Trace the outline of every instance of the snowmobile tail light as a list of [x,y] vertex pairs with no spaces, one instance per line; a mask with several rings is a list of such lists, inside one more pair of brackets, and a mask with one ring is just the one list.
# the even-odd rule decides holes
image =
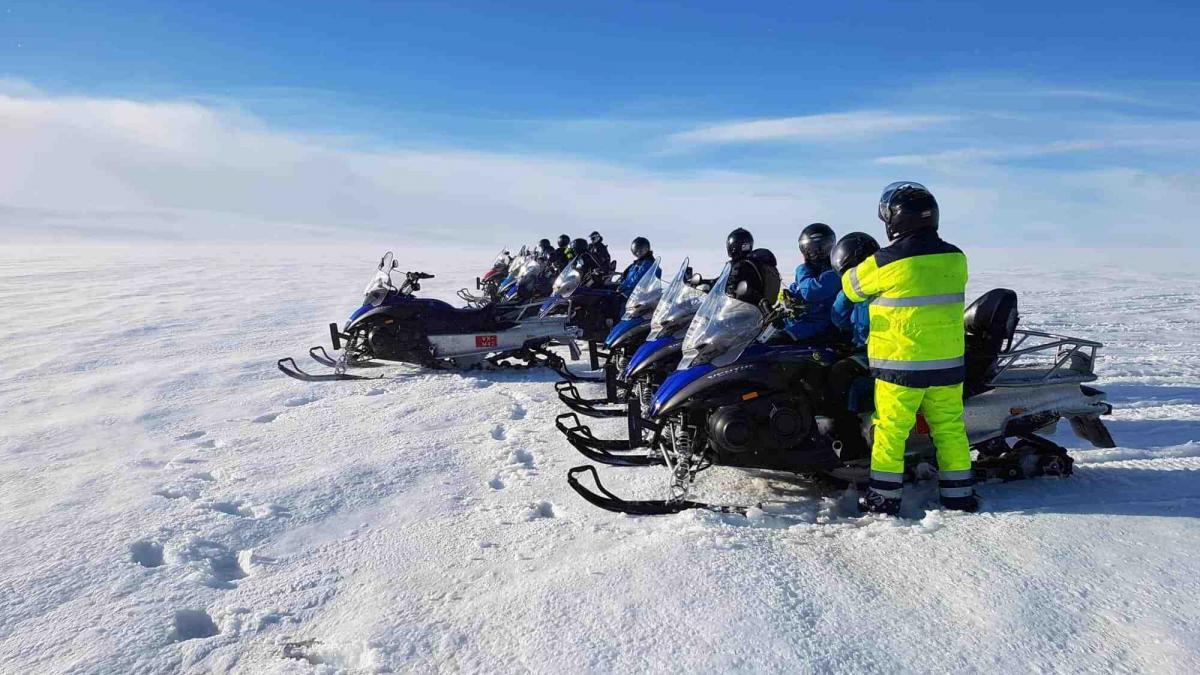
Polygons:
[[741,398],[743,401],[747,401],[752,400],[758,397],[759,393],[757,391],[753,391],[742,395]]

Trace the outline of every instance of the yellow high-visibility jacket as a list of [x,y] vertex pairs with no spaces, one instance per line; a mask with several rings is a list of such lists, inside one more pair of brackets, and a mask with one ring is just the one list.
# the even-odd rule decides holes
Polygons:
[[964,381],[964,300],[968,275],[966,257],[958,248],[940,239],[935,230],[923,230],[901,238],[872,256],[842,277],[843,289],[850,300],[858,302],[874,297],[869,309],[870,329],[867,348],[871,371],[874,377],[895,384],[912,387],[926,387],[958,384]]

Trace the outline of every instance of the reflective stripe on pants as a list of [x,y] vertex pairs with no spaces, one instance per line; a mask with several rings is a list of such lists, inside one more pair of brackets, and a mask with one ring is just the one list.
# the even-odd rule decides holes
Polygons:
[[903,474],[906,442],[915,423],[918,411],[923,414],[930,428],[933,441],[936,447],[939,470],[947,475],[964,475],[955,472],[970,472],[971,458],[963,417],[962,384],[921,388],[907,387],[876,379],[875,387],[874,438],[871,465],[873,479],[877,474]]

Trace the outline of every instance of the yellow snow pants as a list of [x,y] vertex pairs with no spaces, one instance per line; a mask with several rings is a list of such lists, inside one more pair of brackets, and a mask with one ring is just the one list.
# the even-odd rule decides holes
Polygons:
[[[960,488],[961,482],[969,482],[972,476],[970,450],[963,418],[963,384],[914,388],[895,384],[876,378],[875,385],[874,435],[871,462],[871,481],[873,489],[887,497],[900,497],[903,481],[906,442],[920,412],[928,423],[935,446],[943,497],[970,495],[971,487]],[[945,486],[948,480],[954,487]]]

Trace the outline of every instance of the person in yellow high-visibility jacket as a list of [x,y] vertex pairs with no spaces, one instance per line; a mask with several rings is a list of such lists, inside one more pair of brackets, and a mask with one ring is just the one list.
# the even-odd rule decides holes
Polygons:
[[875,379],[875,407],[870,486],[860,506],[865,510],[895,515],[899,512],[903,485],[905,445],[919,412],[926,417],[937,452],[941,503],[947,508],[974,511],[978,505],[973,488],[970,451],[963,420],[964,342],[963,310],[968,272],[964,253],[938,236],[939,208],[932,194],[919,183],[899,182],[886,187],[879,202],[879,214],[891,243],[842,276],[843,290],[851,302],[870,300],[870,330],[867,347],[870,370]]

